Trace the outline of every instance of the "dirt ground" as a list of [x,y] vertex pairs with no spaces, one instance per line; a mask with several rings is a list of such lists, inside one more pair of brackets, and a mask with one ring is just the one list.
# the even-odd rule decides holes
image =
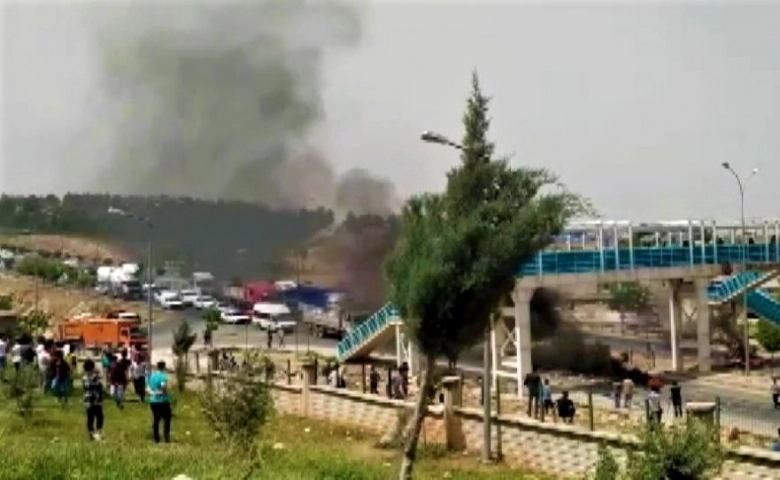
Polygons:
[[[40,309],[50,314],[53,320],[57,321],[81,313],[99,313],[111,310],[122,310],[135,312],[146,318],[146,305],[141,302],[125,302],[113,300],[98,294],[90,289],[82,289],[67,287],[58,287],[44,283],[33,278],[15,275],[3,274],[0,278],[0,295],[12,294],[14,298],[15,309],[19,314],[24,314],[36,308],[36,299]],[[169,317],[171,313],[155,309],[155,318],[160,319]]]
[[33,250],[42,250],[52,252],[63,252],[73,257],[81,257],[92,260],[97,259],[101,261],[105,259],[111,259],[117,262],[131,261],[132,257],[129,252],[117,246],[103,240],[83,237],[58,235],[45,235],[33,234],[31,235],[10,235],[0,236],[0,244],[27,248]]

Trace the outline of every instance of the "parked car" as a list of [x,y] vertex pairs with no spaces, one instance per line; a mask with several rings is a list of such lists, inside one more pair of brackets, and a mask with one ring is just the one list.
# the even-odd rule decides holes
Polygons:
[[215,308],[217,304],[216,300],[212,297],[207,295],[203,296],[203,295],[194,299],[192,303],[193,307],[199,310],[207,310],[213,308]]
[[195,301],[199,296],[199,292],[196,290],[187,289],[179,291],[179,295],[185,307],[189,307],[194,306]]
[[184,308],[184,302],[182,302],[181,298],[176,292],[168,291],[162,291],[158,293],[156,298],[161,307],[165,309],[175,310],[179,310]]
[[234,308],[227,308],[222,310],[220,314],[222,322],[228,324],[234,324],[238,325],[250,323],[250,316],[246,314],[246,313]]

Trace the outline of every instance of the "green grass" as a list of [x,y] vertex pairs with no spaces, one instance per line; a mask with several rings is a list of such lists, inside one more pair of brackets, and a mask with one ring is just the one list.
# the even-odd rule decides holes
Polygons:
[[[109,402],[104,405],[106,421],[103,442],[92,442],[87,438],[83,408],[76,397],[64,408],[48,398],[40,400],[31,418],[22,419],[4,396],[0,399],[0,434],[3,441],[3,453],[0,457],[0,479],[17,480],[102,480],[171,479],[181,473],[198,480],[256,479],[283,480],[383,480],[393,478],[397,470],[398,452],[373,449],[377,436],[359,430],[292,417],[277,417],[266,427],[261,444],[261,466],[254,470],[239,456],[233,454],[217,439],[203,419],[195,398],[185,395],[176,401],[171,444],[156,445],[151,441],[149,409],[138,402],[129,403],[122,412]],[[504,467],[480,467],[472,456],[446,453],[442,448],[427,447],[421,450],[415,479],[489,480],[510,479],[516,480],[550,478],[527,474]]]

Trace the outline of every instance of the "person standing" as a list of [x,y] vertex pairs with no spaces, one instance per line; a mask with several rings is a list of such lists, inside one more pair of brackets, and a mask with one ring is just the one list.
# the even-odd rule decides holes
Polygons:
[[651,389],[646,399],[647,405],[647,409],[649,416],[648,421],[652,424],[661,425],[663,411],[662,406],[662,398],[660,392],[660,388],[654,386]]
[[54,378],[54,373],[51,367],[52,361],[52,357],[45,345],[40,342],[36,348],[36,356],[41,388],[45,394],[50,390],[51,383]]
[[122,350],[120,359],[113,362],[110,368],[110,375],[111,389],[115,403],[120,409],[124,409],[124,399],[125,391],[128,381],[128,373],[130,366],[130,362],[127,356],[127,350]]
[[103,399],[103,386],[100,375],[96,370],[94,360],[88,359],[83,363],[84,375],[82,381],[84,392],[84,403],[86,408],[87,424],[87,428],[90,439],[99,441],[102,437],[102,432],[104,420],[103,409],[102,405]]
[[635,385],[631,378],[625,377],[622,383],[622,387],[623,405],[625,409],[631,409]]
[[19,371],[22,361],[23,351],[23,347],[17,340],[13,346],[11,350],[11,360],[14,367],[15,371]]
[[526,387],[528,394],[527,415],[530,416],[537,417],[539,413],[539,401],[541,386],[541,378],[535,369],[527,374],[524,380],[524,386]]
[[371,364],[369,374],[369,390],[371,394],[379,395],[378,387],[381,380],[381,377],[375,366]]
[[780,409],[780,385],[777,378],[773,378],[771,388],[772,402],[775,409]]
[[52,364],[52,376],[51,391],[61,404],[66,404],[68,398],[71,380],[71,370],[70,365],[64,358],[62,352],[58,350],[55,352]]
[[146,378],[148,374],[148,365],[144,353],[139,352],[133,362],[132,362],[130,370],[135,394],[138,396],[141,402],[145,402],[146,390]]
[[675,418],[683,418],[683,408],[682,404],[683,402],[681,392],[681,387],[677,381],[673,381],[670,390],[670,398],[673,408]]
[[156,369],[150,375],[147,382],[147,390],[148,398],[152,415],[152,432],[155,443],[160,443],[160,423],[163,423],[163,438],[166,444],[170,442],[170,430],[171,426],[172,412],[168,390],[168,377],[166,371],[166,365],[164,361],[157,362]]

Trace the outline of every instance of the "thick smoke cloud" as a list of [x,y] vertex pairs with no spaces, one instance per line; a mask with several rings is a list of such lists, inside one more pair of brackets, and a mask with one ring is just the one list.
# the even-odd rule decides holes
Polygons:
[[301,0],[269,0],[238,4],[205,4],[162,6],[103,7],[93,12],[99,26],[98,56],[104,109],[94,129],[102,135],[110,161],[99,182],[101,189],[119,193],[160,194],[257,201],[273,207],[329,206],[341,213],[348,211],[385,214],[396,206],[393,186],[358,168],[338,178],[323,154],[310,141],[317,126],[326,120],[320,96],[326,54],[357,45],[361,37],[360,11],[352,6],[330,2],[308,2]]

